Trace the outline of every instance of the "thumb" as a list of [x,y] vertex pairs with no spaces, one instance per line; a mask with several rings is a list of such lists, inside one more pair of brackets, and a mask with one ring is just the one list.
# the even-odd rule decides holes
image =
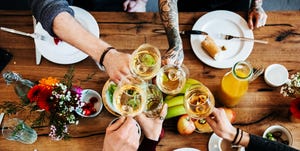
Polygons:
[[123,116],[121,117],[115,119],[113,119],[117,121],[113,122],[115,121],[112,121],[112,124],[111,125],[107,127],[107,131],[115,131],[121,127],[125,121],[126,117]]
[[130,3],[130,0],[126,0],[123,4],[124,11],[127,11],[129,3]]

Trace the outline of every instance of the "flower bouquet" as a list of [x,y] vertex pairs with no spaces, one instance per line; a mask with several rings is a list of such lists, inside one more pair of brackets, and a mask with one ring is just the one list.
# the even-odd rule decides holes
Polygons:
[[39,109],[45,110],[45,111],[50,113],[50,118],[49,116],[51,129],[49,136],[53,139],[59,139],[66,138],[68,135],[67,124],[78,124],[78,120],[76,116],[75,110],[78,105],[81,95],[81,88],[77,87],[72,87],[71,85],[67,85],[52,77],[48,77],[40,80],[38,84],[32,87],[29,91],[27,96],[31,103],[36,103]]
[[300,72],[295,73],[297,74],[293,74],[291,75],[289,80],[281,87],[281,91],[280,92],[283,96],[287,96],[292,97],[297,99],[292,100],[291,102],[289,111],[291,115],[290,117],[291,121],[298,122],[300,122]]

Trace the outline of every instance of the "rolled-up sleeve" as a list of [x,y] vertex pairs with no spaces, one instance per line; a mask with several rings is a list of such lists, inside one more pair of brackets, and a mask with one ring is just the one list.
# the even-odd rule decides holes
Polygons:
[[73,11],[69,6],[69,5],[68,1],[64,0],[29,0],[30,6],[33,14],[37,21],[41,23],[43,28],[51,35],[53,36],[55,35],[52,28],[54,18],[60,13],[63,12],[67,12],[73,16],[74,16],[74,12]]

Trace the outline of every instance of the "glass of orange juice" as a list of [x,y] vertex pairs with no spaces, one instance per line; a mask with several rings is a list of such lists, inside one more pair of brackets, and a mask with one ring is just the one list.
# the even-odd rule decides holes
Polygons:
[[231,71],[225,74],[222,79],[218,97],[219,101],[224,105],[228,107],[232,107],[236,105],[240,102],[241,97],[244,96],[248,89],[249,80],[250,80],[253,74],[253,69],[250,63],[246,61],[239,61],[233,66]]

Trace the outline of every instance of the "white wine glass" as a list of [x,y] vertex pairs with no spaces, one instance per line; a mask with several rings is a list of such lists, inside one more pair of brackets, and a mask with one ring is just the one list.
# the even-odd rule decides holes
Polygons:
[[137,48],[132,54],[132,56],[130,60],[130,64],[129,66],[132,73],[140,77],[145,80],[149,80],[155,77],[161,66],[161,56],[160,52],[158,48],[152,45],[148,44],[143,44]]
[[187,113],[191,118],[196,119],[203,120],[211,114],[215,105],[215,101],[214,97],[210,91],[206,86],[201,83],[200,84],[196,84],[192,85],[186,90],[184,98],[184,106]]
[[156,79],[156,84],[161,91],[167,94],[172,94],[170,95],[178,94],[184,86],[187,78],[188,78],[188,70],[184,65],[180,66],[175,65],[171,64],[169,64],[162,67],[157,74]]
[[119,82],[119,83],[116,89],[113,94],[113,105],[114,107],[121,115],[126,116],[131,116],[133,117],[143,112],[144,110],[147,98],[146,86],[147,86],[143,79],[134,75],[129,75],[125,77]]
[[163,95],[162,93],[156,85],[152,84],[148,84],[147,89],[147,100],[145,110],[144,109],[144,114],[148,117],[152,118],[155,117],[159,117],[161,111],[163,107]]

